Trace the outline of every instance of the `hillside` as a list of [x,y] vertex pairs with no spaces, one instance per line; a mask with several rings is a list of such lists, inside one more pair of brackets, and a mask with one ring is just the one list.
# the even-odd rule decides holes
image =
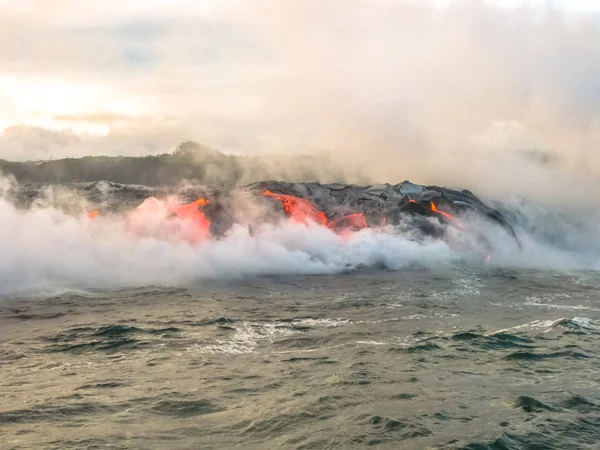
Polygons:
[[141,184],[149,186],[168,185],[184,179],[200,182],[213,182],[234,183],[239,176],[237,168],[238,162],[235,157],[226,156],[219,152],[192,142],[184,142],[173,153],[154,156],[134,157],[124,157],[92,156],[46,161],[15,162],[0,160],[0,169],[3,173],[12,175],[21,183],[63,183],[108,180],[120,183]]
[[[150,156],[135,157],[109,156],[91,156],[45,161],[14,162],[0,159],[0,172],[14,176],[19,183],[56,184],[79,182],[94,182],[104,180],[118,183],[151,186],[164,186],[177,185],[184,181],[188,181],[193,184],[216,184],[226,186],[246,184],[267,179],[277,179],[283,181],[307,181],[326,180],[332,182],[345,182],[347,173],[326,154],[312,155],[280,155],[238,156],[226,155],[208,147],[190,141],[180,144],[173,153]],[[362,181],[358,176],[355,181]]]

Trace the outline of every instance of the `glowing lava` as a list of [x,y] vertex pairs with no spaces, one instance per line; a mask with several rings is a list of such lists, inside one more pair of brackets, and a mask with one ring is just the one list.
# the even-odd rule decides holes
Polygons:
[[[205,207],[212,204],[210,200],[201,198],[186,204],[176,204],[177,199],[173,197],[162,200],[151,196],[135,209],[127,218],[126,224],[128,232],[140,237],[148,237],[179,241],[186,241],[192,244],[200,244],[209,239],[212,233],[212,223],[206,215]],[[320,211],[307,200],[290,195],[276,194],[266,189],[263,195],[280,201],[292,221],[303,223],[314,222],[344,236],[349,236],[351,232],[369,228],[366,215],[362,213],[351,214],[329,221],[325,213]],[[440,210],[434,202],[429,201],[431,213],[443,216],[453,224],[461,229],[465,229],[458,218],[447,212]],[[412,199],[408,202],[419,204],[419,213],[426,213],[427,207],[418,201]],[[89,220],[97,218],[100,213],[99,209],[87,212]],[[485,263],[491,263],[493,256],[490,251],[484,259]],[[385,216],[380,219],[382,228],[388,223]]]
[[206,216],[202,208],[210,203],[210,201],[204,198],[200,198],[195,201],[190,203],[173,207],[170,212],[174,214],[179,219],[191,221],[195,230],[196,235],[192,237],[192,241],[196,242],[196,243],[209,237],[211,222]]
[[[434,202],[430,201],[431,209],[432,212],[439,214],[445,217],[456,224],[459,225],[458,221],[452,214],[442,211],[438,209]],[[410,198],[409,203],[413,203],[418,204],[417,200],[411,199]]]
[[211,203],[208,199],[200,198],[195,201],[187,204],[174,206],[169,211],[174,214],[180,218],[190,218],[195,219],[200,215],[204,217],[204,213],[199,209]]
[[349,228],[356,229],[363,229],[368,227],[365,217],[363,213],[358,213],[354,214],[348,215],[332,221],[327,224],[327,227],[334,230],[342,228],[345,229]]
[[452,215],[443,211],[439,210],[433,202],[429,202],[431,203],[431,208],[433,212],[437,213],[442,215],[451,221],[456,221],[455,217]]
[[265,196],[274,198],[280,201],[283,205],[286,211],[294,221],[301,223],[306,223],[309,221],[313,221],[319,224],[327,225],[327,217],[324,212],[318,210],[306,200],[296,197],[290,195],[276,194],[268,190],[267,190],[262,194]]
[[173,239],[186,241],[192,244],[200,244],[210,237],[211,221],[207,218],[203,209],[210,202],[202,197],[193,202],[181,205],[172,203],[172,199],[160,200],[154,197],[148,198],[127,216],[126,228],[129,233],[139,237],[149,237],[169,240]]

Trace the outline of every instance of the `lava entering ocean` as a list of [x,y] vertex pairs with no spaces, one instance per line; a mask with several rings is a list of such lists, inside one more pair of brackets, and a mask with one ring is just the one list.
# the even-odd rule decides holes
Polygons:
[[310,220],[323,225],[327,225],[327,217],[324,212],[318,210],[306,200],[296,197],[290,195],[276,194],[268,190],[267,190],[262,194],[267,197],[271,197],[278,200],[282,203],[285,210],[294,221],[301,223],[306,223]]
[[[158,225],[160,229],[158,234],[180,235],[183,239],[193,244],[200,244],[211,236],[211,222],[207,217],[203,209],[212,202],[202,197],[190,203],[173,205],[153,197],[147,199],[128,215],[127,229],[131,234],[140,236],[152,233],[153,225]],[[88,212],[89,219],[97,219],[100,215],[99,209]],[[158,224],[150,223],[157,220]],[[167,223],[163,223],[166,219]]]
[[195,201],[190,203],[173,207],[172,212],[176,217],[182,220],[191,222],[192,226],[192,233],[191,240],[196,243],[202,242],[210,237],[210,233],[211,221],[207,218],[205,213],[202,209],[210,203],[210,200],[200,198]]
[[354,214],[348,215],[335,220],[330,221],[327,225],[327,227],[334,230],[347,229],[354,230],[358,230],[368,228],[367,222],[365,217],[363,213],[358,213]]
[[306,200],[295,196],[279,194],[275,194],[268,190],[263,193],[264,196],[274,198],[280,201],[283,205],[285,210],[294,221],[304,223],[311,221],[324,225],[333,230],[362,229],[368,227],[363,213],[357,213],[348,215],[329,221],[326,214],[316,208]]
[[[297,223],[308,224],[313,223],[327,228],[337,233],[345,233],[369,228],[402,223],[407,216],[414,217],[410,224],[424,235],[444,238],[446,226],[454,227],[464,233],[478,233],[471,227],[465,227],[463,220],[459,220],[456,213],[468,219],[470,214],[475,214],[499,224],[520,244],[512,227],[499,212],[487,206],[468,191],[458,191],[430,186],[421,186],[406,182],[395,185],[380,185],[363,188],[356,186],[334,185],[321,185],[317,183],[288,183],[264,182],[246,187],[258,198],[269,198],[280,202],[288,218]],[[156,229],[162,230],[158,234],[167,236],[180,234],[188,242],[199,244],[213,236],[224,235],[215,230],[227,230],[234,222],[223,219],[234,215],[227,213],[228,208],[218,196],[214,203],[204,195],[191,203],[175,204],[152,197],[148,198],[128,215],[129,232],[139,235],[147,235],[149,228],[156,236]],[[491,259],[491,247],[486,237],[478,236],[487,252],[487,260]],[[98,209],[87,213],[92,220],[101,214]],[[156,223],[156,216],[163,218]],[[440,201],[445,210],[439,208]]]

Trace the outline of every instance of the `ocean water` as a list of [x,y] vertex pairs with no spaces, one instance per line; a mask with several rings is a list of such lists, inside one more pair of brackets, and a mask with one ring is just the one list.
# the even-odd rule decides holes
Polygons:
[[457,262],[443,268],[411,267],[395,270],[371,269],[342,274],[250,277],[236,281],[212,281],[185,288],[149,287],[68,291],[54,296],[10,296],[0,304],[0,443],[9,449],[126,448],[280,448],[533,449],[600,448],[600,304],[600,275],[590,271],[561,272],[502,268]]

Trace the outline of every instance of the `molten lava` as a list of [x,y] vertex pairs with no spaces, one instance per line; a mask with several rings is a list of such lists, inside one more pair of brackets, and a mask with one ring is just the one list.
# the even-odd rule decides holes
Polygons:
[[195,201],[190,203],[173,207],[170,212],[176,215],[177,218],[191,221],[197,234],[192,239],[195,243],[208,238],[210,233],[211,221],[207,218],[205,214],[201,209],[202,208],[210,203],[210,201],[204,198],[200,198]]
[[334,230],[341,229],[348,229],[346,228],[355,229],[363,229],[368,227],[365,217],[363,213],[358,213],[354,214],[348,215],[332,221],[327,224],[327,227]]
[[431,202],[431,208],[433,212],[437,213],[442,215],[451,221],[455,221],[456,220],[454,216],[450,214],[443,211],[439,210],[433,202]]
[[[142,238],[149,237],[168,240],[173,239],[177,242],[186,241],[192,244],[200,244],[210,238],[211,234],[219,234],[206,214],[205,207],[211,205],[209,213],[219,227],[222,223],[209,199],[199,198],[191,203],[183,204],[177,204],[177,199],[172,197],[162,200],[151,196],[127,216],[126,225],[128,232]],[[329,221],[325,213],[320,211],[307,200],[290,195],[278,194],[265,190],[262,195],[279,200],[292,220],[302,223],[314,222],[346,237],[352,232],[364,229],[369,227],[365,213],[354,213]],[[416,212],[427,216],[435,214],[442,216],[459,228],[465,230],[467,224],[462,224],[458,218],[447,212],[440,210],[434,202],[429,201],[429,206],[411,198],[408,202],[417,204]],[[92,210],[87,213],[90,220],[97,218],[100,214],[100,210]],[[491,263],[493,255],[490,250],[484,259],[485,263]],[[383,227],[387,224],[387,217],[383,216],[379,225]],[[455,248],[451,238],[448,245]],[[458,250],[462,247],[459,241]],[[221,206],[217,200],[216,206]],[[430,207],[431,214],[427,214]]]
[[203,207],[209,204],[208,200],[201,198],[191,203],[180,205],[172,203],[172,199],[160,200],[154,197],[150,197],[129,214],[126,223],[128,232],[139,237],[150,237],[164,239],[184,240],[192,244],[200,244],[210,237],[211,222],[206,216]]
[[[456,218],[451,214],[444,211],[439,210],[435,204],[434,202],[430,201],[431,209],[432,212],[439,214],[445,217],[449,220],[453,222],[458,225],[458,222]],[[410,198],[409,203],[420,204],[415,200]]]
[[276,194],[268,190],[267,190],[262,194],[265,196],[274,198],[280,201],[286,211],[295,222],[306,223],[309,221],[313,221],[319,224],[327,225],[327,217],[324,212],[318,210],[306,200],[296,197],[290,195]]
[[182,205],[178,205],[171,208],[170,212],[175,214],[178,218],[197,218],[199,215],[204,216],[204,213],[200,211],[200,207],[204,207],[210,203],[208,199],[200,198],[195,201],[187,204]]

